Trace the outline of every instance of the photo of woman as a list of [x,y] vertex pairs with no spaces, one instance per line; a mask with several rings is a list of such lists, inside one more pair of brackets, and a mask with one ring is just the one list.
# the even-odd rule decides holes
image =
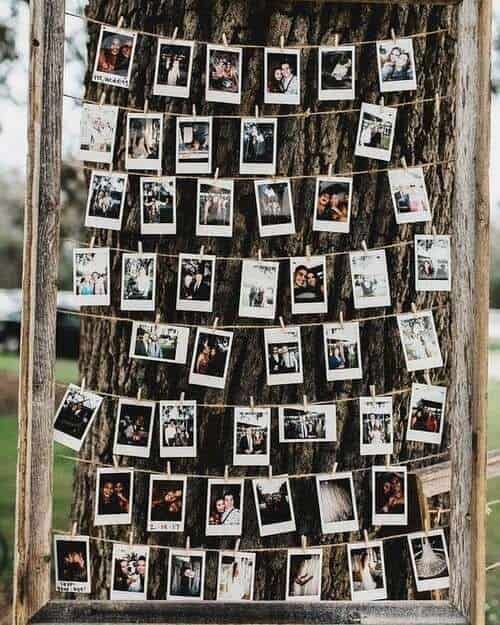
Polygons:
[[393,453],[393,397],[360,397],[359,401],[360,421],[360,455],[385,455]]
[[189,384],[196,384],[213,388],[224,388],[228,369],[232,343],[233,339],[233,332],[215,330],[198,328],[189,379]]
[[219,558],[218,576],[217,587],[217,601],[249,601],[253,600],[255,569],[255,553],[233,552],[229,552],[219,551]]
[[163,118],[162,114],[128,113],[127,118],[127,148],[125,156],[125,167],[129,170],[153,170],[157,171],[161,170],[162,150]]
[[352,601],[377,600],[387,599],[383,546],[381,541],[373,541],[373,542],[353,544],[348,545],[348,558],[351,592]]
[[338,46],[336,47],[323,47],[319,49],[319,64],[318,83],[319,87],[318,98],[321,101],[328,100],[332,101],[337,100],[350,100],[355,98],[355,46]]
[[407,526],[407,471],[406,467],[394,467],[372,466],[372,521],[374,525]]
[[96,478],[95,517],[94,523],[96,526],[103,525],[131,524],[132,515],[133,485],[133,469],[124,469],[106,468],[98,467]]
[[207,511],[206,516],[206,529],[205,531],[207,536],[240,536],[242,531],[242,525],[243,519],[242,510],[242,506],[244,499],[244,481],[237,478],[229,479],[208,479]]
[[54,535],[55,568],[56,586],[56,592],[90,593],[91,589],[89,536],[80,536]]
[[120,230],[121,226],[128,176],[125,174],[119,174],[101,173],[96,169],[91,175],[86,209],[85,226],[99,228],[114,230]]
[[313,223],[313,229],[316,231],[348,233],[350,228],[351,199],[352,195],[352,178],[342,177],[329,177],[327,178],[317,178],[316,185],[315,201]]
[[128,88],[129,84],[137,37],[137,33],[120,29],[116,29],[106,26],[101,26],[99,40],[95,62],[93,76],[94,81],[119,87]]
[[173,532],[184,532],[185,507],[187,480],[185,476],[172,478],[159,475],[151,475],[150,480],[148,514],[148,531]]
[[309,257],[298,257],[290,258],[290,271],[292,303],[292,314],[318,314],[328,312],[326,274],[326,256],[311,256]]
[[197,453],[197,406],[195,401],[163,401],[159,403],[159,411],[160,451],[160,457],[165,458],[177,457],[181,458],[196,457]]
[[124,455],[134,457],[149,458],[151,443],[155,406],[155,402],[126,399],[120,398],[119,400],[115,428],[115,433],[113,450],[113,454],[118,455]]
[[381,41],[377,42],[377,55],[380,86],[381,93],[400,91],[416,90],[417,86],[416,81],[413,42],[411,38],[397,40]]
[[318,549],[298,550],[288,549],[286,600],[295,601],[319,601],[321,597],[322,550]]
[[175,40],[160,39],[158,45],[153,93],[156,95],[172,97],[189,98],[191,78],[194,42]]
[[408,421],[407,436],[407,440],[433,444],[437,445],[441,445],[444,421],[444,414],[447,391],[447,387],[424,384],[413,383],[410,404],[410,412]]
[[155,304],[156,268],[156,254],[148,253],[122,253],[122,273],[121,306],[121,310],[140,310],[149,311],[154,310]]

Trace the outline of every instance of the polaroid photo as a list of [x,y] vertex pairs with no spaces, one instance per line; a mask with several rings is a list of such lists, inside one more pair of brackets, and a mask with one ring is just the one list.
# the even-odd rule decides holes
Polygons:
[[256,564],[256,554],[237,551],[219,551],[219,557],[217,583],[217,601],[239,602],[240,601],[252,601],[254,594],[254,584]]
[[267,104],[279,104],[300,105],[300,50],[273,48],[266,48],[264,52],[264,81],[265,85],[264,92],[264,102]]
[[161,458],[193,458],[197,456],[197,405],[196,401],[182,400],[184,401],[163,401],[159,402],[159,428],[160,442],[159,449]]
[[323,534],[330,534],[359,531],[359,524],[353,479],[352,472],[344,472],[340,473],[316,475],[316,486],[319,505],[321,524]]
[[133,481],[134,474],[133,469],[119,468],[106,468],[98,467],[96,477],[95,517],[94,526],[115,525],[130,525],[132,521]]
[[116,87],[129,88],[132,67],[135,51],[137,39],[137,34],[136,32],[105,26],[101,27],[94,67],[93,76],[93,81],[109,85]]
[[292,408],[288,407],[279,407],[279,443],[285,443],[330,442],[335,442],[337,438],[336,425],[336,406],[333,404],[312,405],[306,409],[303,407]]
[[234,407],[234,414],[233,462],[234,466],[268,466],[270,463],[270,444],[271,434],[270,430],[271,418],[271,408],[260,408]]
[[407,473],[407,468],[404,466],[372,466],[372,524],[378,526],[406,526],[408,522],[408,507],[407,500],[408,496]]
[[367,251],[358,251],[349,253],[354,304],[356,309],[363,309],[377,307],[386,307],[391,305],[391,300],[387,265],[386,250],[369,250]]
[[212,312],[213,306],[215,275],[215,269],[216,255],[207,255],[189,254],[179,253],[176,309],[179,311],[189,311]]
[[194,601],[203,599],[204,591],[205,572],[206,552],[201,550],[169,549],[168,575],[167,594],[166,599],[180,601]]
[[289,479],[285,477],[277,477],[273,478],[264,478],[252,480],[258,524],[261,537],[291,532],[296,532],[296,527],[294,511],[292,503]]
[[323,232],[349,233],[350,227],[350,223],[353,181],[352,177],[317,177],[316,184],[313,225],[313,230]]
[[237,104],[241,104],[242,76],[242,59],[243,53],[242,48],[207,44],[206,73],[206,92],[205,97],[207,102],[216,102]]
[[149,458],[151,445],[155,408],[155,402],[149,401],[143,401],[120,398],[118,405],[115,428],[113,454],[145,458]]
[[393,400],[392,396],[387,397],[381,396],[373,397],[359,397],[360,426],[360,455],[392,455],[393,451]]
[[152,532],[184,532],[186,504],[187,482],[187,476],[181,476],[151,475],[150,479],[148,513],[147,522],[147,531]]
[[176,179],[172,177],[140,177],[140,202],[141,224],[141,234],[148,235],[171,235],[176,233]]
[[217,237],[232,237],[233,231],[234,180],[212,179],[198,179],[197,186],[196,236]]
[[95,170],[91,174],[86,210],[85,226],[120,231],[121,227],[128,178],[127,174],[118,174]]
[[189,98],[194,50],[194,42],[177,40],[159,39],[157,52],[155,73],[153,91],[153,95],[182,98]]
[[407,368],[409,372],[442,367],[443,363],[442,357],[434,322],[432,311],[428,310],[424,311],[397,315],[397,320],[400,333]]
[[415,235],[415,279],[416,291],[451,291],[451,260],[450,239],[450,235]]
[[243,117],[241,120],[240,151],[240,174],[251,174],[276,176],[278,128],[278,118]]
[[366,103],[362,103],[359,123],[356,141],[355,156],[360,156],[388,162],[391,158],[397,111],[394,107],[383,106]]
[[292,307],[292,314],[320,314],[328,312],[326,256],[311,256],[309,257],[294,257],[290,258],[290,283]]
[[355,100],[355,46],[344,45],[346,46],[326,47],[319,47],[319,64],[318,81],[319,89],[318,98],[320,101]]
[[221,389],[224,388],[228,371],[234,332],[199,327],[197,330],[189,379],[189,384]]
[[73,292],[80,306],[110,306],[110,248],[75,248],[73,251]]
[[185,327],[162,324],[151,323],[139,321],[134,321],[132,325],[132,329],[129,354],[131,358],[169,363],[182,364],[186,364],[189,339],[189,328]]
[[382,541],[373,541],[365,543],[348,544],[348,559],[351,596],[352,601],[363,601],[382,600],[387,599],[387,593],[385,569],[383,546]]
[[407,91],[413,91],[417,89],[415,61],[414,57],[413,42],[412,38],[400,38],[402,39],[378,41],[376,45],[377,49],[377,61],[380,87],[381,93]]
[[259,229],[259,233],[261,237],[295,234],[295,224],[290,180],[281,179],[277,180],[266,180],[254,181],[257,209]]
[[447,390],[446,387],[432,385],[413,383],[410,403],[410,407],[407,431],[407,440],[412,441],[440,445],[442,440]]
[[90,570],[91,564],[89,542],[89,536],[81,536],[57,535],[54,535],[55,572],[56,582],[56,592],[91,593],[91,574]]
[[149,170],[160,171],[162,166],[163,115],[156,113],[128,113],[126,127],[126,140],[127,148],[125,156],[125,166],[127,170]]
[[156,253],[122,253],[122,260],[121,309],[127,311],[155,311],[156,264]]
[[101,163],[112,164],[118,114],[119,108],[116,106],[107,106],[88,103],[83,103],[81,115],[79,157],[80,160]]
[[149,552],[149,547],[144,545],[137,545],[117,544],[116,542],[113,546],[112,563],[112,572],[110,600],[123,600],[127,601],[136,600],[147,600]]
[[417,592],[423,592],[435,590],[441,590],[449,588],[450,582],[450,567],[446,539],[443,529],[428,530],[428,533],[422,532],[412,533],[407,536],[412,566],[416,584]]
[[242,261],[242,269],[240,293],[238,316],[243,317],[270,319],[275,319],[278,290],[279,262],[254,260],[247,259]]
[[408,167],[389,170],[388,175],[391,195],[397,224],[424,222],[432,220],[431,209],[426,186],[423,167]]
[[209,174],[212,170],[212,131],[213,125],[211,117],[177,117],[176,122],[176,132],[177,136],[176,145],[176,174]]
[[103,397],[86,390],[82,390],[78,385],[70,384],[67,389],[56,413],[53,425],[54,430],[53,437],[54,441],[79,452],[101,405],[103,401]]
[[287,553],[286,592],[285,601],[303,602],[314,601],[320,601],[321,597],[322,563],[322,549],[289,549]]
[[338,323],[324,324],[323,329],[325,364],[326,374],[327,381],[336,381],[361,379],[363,375],[362,370],[359,324],[358,322],[349,322],[347,323]]
[[290,326],[285,328],[265,328],[264,332],[267,385],[303,384],[303,365],[301,345],[301,338],[300,327],[294,327]]
[[208,479],[208,487],[206,517],[206,536],[241,536],[243,520],[244,488],[244,480],[240,478],[228,478]]

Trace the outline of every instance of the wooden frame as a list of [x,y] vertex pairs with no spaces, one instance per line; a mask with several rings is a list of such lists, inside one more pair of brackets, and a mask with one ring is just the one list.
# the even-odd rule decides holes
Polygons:
[[[454,402],[464,408],[452,416],[451,481],[452,502],[450,546],[453,562],[449,602],[421,601],[362,604],[341,601],[310,605],[261,602],[242,606],[207,602],[201,611],[199,605],[152,602],[137,604],[91,601],[50,601],[52,454],[52,426],[54,393],[55,333],[61,155],[62,82],[64,57],[64,0],[31,0],[30,81],[27,178],[19,400],[19,428],[13,618],[15,625],[34,623],[110,623],[114,622],[171,623],[404,623],[445,622],[451,624],[484,623],[485,581],[486,445],[486,407],[488,326],[489,206],[488,185],[489,151],[491,0],[463,0],[458,9],[458,81],[456,97],[456,128],[460,128],[456,157],[455,199],[457,219],[454,225],[455,247],[455,292],[461,296],[453,304],[455,350],[452,363]],[[456,0],[439,0],[439,4],[456,4]]]

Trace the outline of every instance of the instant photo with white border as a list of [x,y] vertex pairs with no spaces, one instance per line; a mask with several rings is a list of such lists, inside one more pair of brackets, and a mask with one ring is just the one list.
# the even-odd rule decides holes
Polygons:
[[[180,253],[178,263],[176,310],[185,311],[212,312],[214,295],[215,281],[215,273],[216,255],[205,255],[184,253]],[[188,263],[192,261],[198,264],[202,263],[208,263],[211,269],[210,274],[209,298],[197,299],[195,296],[194,286],[193,288],[193,297],[183,297],[184,289],[182,275],[184,262]],[[205,275],[203,275],[202,280],[196,292],[203,288],[204,295],[207,290],[207,285],[205,279]]]
[[[207,102],[216,102],[237,104],[241,104],[242,80],[242,65],[243,49],[239,47],[211,44],[207,44],[206,49],[206,81],[205,98]],[[237,91],[232,92],[214,88],[211,85],[211,77],[210,73],[211,67],[211,55],[219,53],[224,54],[229,53],[238,57],[237,70]]]
[[[212,328],[198,327],[194,345],[193,355],[189,377],[189,384],[203,386],[211,388],[223,389],[225,386],[231,355],[232,345],[234,333],[229,331],[217,330]],[[228,343],[225,356],[224,370],[222,376],[218,376],[196,372],[196,364],[198,353],[199,342],[201,334],[227,339]]]
[[[254,589],[256,562],[256,554],[251,552],[229,551],[219,551],[217,582],[217,593],[216,600],[220,601],[241,602],[252,601],[254,596]],[[221,587],[223,582],[222,570],[224,557],[234,559],[233,564],[237,564],[241,576],[242,574],[243,562],[247,561],[251,569],[250,579],[241,583],[237,581],[236,590],[239,596],[234,596],[235,592],[231,593],[231,587],[223,591]],[[243,585],[247,582],[248,586]],[[248,590],[248,596],[245,596]]]
[[[300,105],[300,94],[301,88],[300,73],[301,51],[297,49],[289,48],[283,48],[269,47],[264,49],[264,103],[269,104],[279,104]],[[284,76],[281,77],[283,91],[279,92],[273,92],[269,90],[270,72],[270,59],[273,55],[277,55],[285,57],[295,57],[296,67],[296,73],[289,78]],[[288,82],[285,89],[285,82]]]
[[278,282],[280,262],[245,259],[242,262],[242,268],[240,288],[239,307],[238,315],[241,317],[271,319],[275,319],[278,294]]
[[[121,230],[122,221],[127,187],[128,174],[115,173],[104,170],[93,170],[91,174],[86,207],[85,226],[89,228],[93,227],[97,228],[117,231]],[[97,178],[106,178],[113,179],[115,184],[121,186],[120,195],[121,193],[119,213],[117,217],[110,217],[90,215],[93,196],[93,190]]]
[[[397,112],[397,108],[366,103],[362,103],[356,140],[355,155],[387,162],[391,160]],[[374,134],[371,127],[365,124],[365,118],[367,115],[378,120],[377,124],[383,124],[387,127],[390,126],[390,131],[389,135],[378,130]],[[389,136],[388,144],[384,147],[380,147],[380,145],[371,145],[377,133],[382,137],[377,141],[382,141],[383,136]]]
[[[194,400],[182,400],[178,401],[160,401],[158,410],[159,418],[159,448],[160,458],[195,458],[197,455],[197,402]],[[182,408],[188,408],[193,417],[192,434],[193,438],[192,445],[183,446],[177,445],[169,445],[164,441],[169,438],[163,434],[169,421],[180,418],[170,411],[177,411],[177,415]]]
[[[152,434],[155,414],[155,402],[151,401],[119,398],[117,412],[115,422],[115,427],[113,453],[115,455],[123,455],[132,457],[149,458],[152,438]],[[146,413],[150,415],[148,428],[146,429],[147,439],[146,445],[131,445],[119,442],[119,425],[122,412],[126,406],[136,406],[144,408]]]
[[[271,430],[271,409],[267,408],[235,407],[233,417],[234,421],[233,430],[233,464],[236,466],[268,466],[270,462]],[[263,430],[262,435],[265,441],[260,443],[261,447],[258,447],[253,437],[254,430]],[[246,432],[239,440],[238,435],[238,425],[245,427]],[[246,437],[245,443],[241,444],[243,436]],[[247,441],[250,435],[252,435],[252,441]],[[251,429],[251,434],[247,432]]]
[[[139,601],[143,601],[147,599],[149,564],[149,556],[150,550],[149,546],[143,545],[125,544],[113,543],[112,562],[112,574],[111,581],[110,600]],[[127,559],[134,552],[139,558],[143,558],[146,562],[144,580],[144,591],[131,591],[115,590],[115,582],[116,562],[122,559]]]
[[[198,601],[203,600],[204,596],[205,572],[206,552],[202,550],[169,549],[168,574],[167,594],[166,599],[168,600],[183,601]],[[200,591],[198,596],[185,596],[178,594],[172,594],[173,557],[181,558],[192,557],[197,558],[201,561],[200,580]]]
[[[413,91],[417,89],[416,70],[412,38],[400,38],[400,39],[377,41],[376,45],[378,70],[380,89],[381,93],[408,91]],[[400,80],[392,80],[386,76],[386,71],[384,65],[381,49],[383,47],[392,51],[395,48],[397,48],[408,57],[408,63],[412,74],[408,78],[400,77]],[[392,72],[395,68],[395,65],[392,65]]]
[[[406,526],[408,523],[408,491],[407,466],[380,466],[372,465],[372,524],[378,526]],[[403,490],[403,500],[403,513],[378,512],[376,507],[377,499],[377,476],[385,473],[390,474],[402,474]]]
[[[329,176],[320,176],[316,178],[316,186],[314,200],[313,230],[321,232],[349,233],[350,229],[350,224],[352,200],[353,177]],[[347,220],[322,219],[319,215],[319,203],[320,197],[327,194],[324,184],[327,189],[336,185],[348,185],[347,198]],[[327,207],[334,213],[343,215],[337,207]]]
[[[75,535],[68,535],[54,534],[54,551],[56,587],[56,592],[91,593],[91,568],[89,540],[89,536]],[[64,579],[64,573],[60,568],[59,547],[61,543],[83,543],[84,551],[84,560],[86,576],[86,580],[70,580]]]
[[[125,311],[155,311],[155,302],[157,262],[156,253],[122,253],[122,269],[121,292],[121,309]],[[151,296],[146,298],[132,298],[126,297],[126,292],[125,281],[126,277],[125,270],[127,260],[133,260],[134,258],[138,260],[153,260],[153,265],[152,279],[150,283],[151,287]]]
[[[373,397],[359,397],[360,427],[360,455],[392,455],[394,434],[393,427],[393,400],[392,396],[377,396]],[[371,424],[369,418],[372,414],[376,420],[379,417],[384,417],[383,430],[382,433],[379,428],[379,423]],[[369,442],[365,442],[365,417],[367,420],[367,429],[373,429]]]
[[[208,479],[207,490],[205,532],[206,536],[241,536],[243,523],[244,493],[245,480],[242,478],[214,478]],[[221,498],[225,504],[226,495],[231,495],[235,505],[233,492],[224,490],[227,488],[239,492],[239,507],[233,506],[226,515],[225,510],[217,523],[211,521],[214,510],[212,504]],[[221,497],[212,498],[212,488],[220,488]]]
[[[423,167],[419,166],[387,170],[396,223],[401,224],[423,222],[429,222],[432,218],[431,209],[426,185]],[[414,210],[414,208],[419,208],[419,210]],[[402,210],[403,206],[406,210]]]
[[[296,532],[296,526],[294,510],[291,494],[289,479],[288,477],[274,477],[272,478],[257,478],[252,480],[252,485],[260,535],[262,537],[291,532]],[[262,511],[259,504],[257,488],[258,483],[267,487],[268,492],[279,492],[281,487],[285,484],[287,493],[287,503],[290,518],[289,520],[265,523],[262,518]]]
[[[387,263],[386,250],[353,251],[349,253],[352,286],[354,305],[356,309],[363,309],[377,307],[386,307],[391,305],[391,301]],[[375,291],[380,285],[380,292]]]
[[[308,443],[335,442],[337,439],[336,414],[336,406],[333,404],[320,404],[307,406],[307,409],[300,405],[287,407],[280,406],[278,409],[279,421],[279,443]],[[292,432],[291,435],[287,435],[286,419],[291,416],[298,416],[299,420],[299,427],[303,429],[304,437],[297,436],[298,431]],[[308,418],[314,420],[314,417],[323,417],[324,421],[324,436],[319,435],[317,431],[313,430],[313,436],[309,436],[310,432],[308,425]],[[298,414],[296,415],[290,414],[290,410]]]
[[[278,136],[278,118],[266,117],[244,117],[241,119],[240,136],[240,174],[245,174],[268,175],[272,176],[276,175],[277,150]],[[272,127],[272,135],[273,139],[272,152],[272,160],[269,162],[251,162],[250,158],[246,156],[245,143],[245,126],[256,126],[258,132],[258,126],[268,126]],[[256,146],[265,142],[265,138],[261,132],[260,137],[257,133]]]
[[[204,117],[199,116],[195,117],[176,117],[176,168],[175,170],[177,174],[210,174],[212,170],[213,134],[213,118],[206,116]],[[180,144],[185,142],[181,140],[181,123],[190,124],[208,124],[208,147],[206,156],[199,155],[201,157],[192,160],[181,154]]]
[[[348,322],[346,323],[331,323],[323,325],[324,352],[326,376],[327,381],[336,381],[362,379],[363,378],[360,341],[359,322]],[[340,347],[338,346],[339,355],[335,356],[335,348],[330,349],[328,341],[346,343],[347,354],[340,354]],[[353,361],[349,363],[349,357]],[[353,364],[357,366],[348,366]],[[349,352],[356,352],[353,354]]]
[[[184,532],[186,507],[187,483],[187,477],[179,475],[150,474],[148,507],[147,526],[147,532]],[[172,520],[153,520],[152,515],[153,509],[152,505],[153,499],[154,487],[156,482],[169,482],[182,484],[182,496],[180,520],[176,521]]]
[[[415,234],[415,285],[416,291],[432,292],[433,291],[451,291],[451,253],[450,244],[451,240],[449,235],[423,235]],[[429,266],[431,273],[427,273],[424,269],[426,265]],[[432,276],[435,271],[436,277]]]
[[[161,38],[158,41],[153,91],[153,95],[182,98],[189,98],[190,94],[190,90],[194,49],[194,42],[182,40]],[[162,47],[164,46],[189,48],[189,58],[187,72],[187,85],[174,85],[159,83],[159,68],[161,59]]]
[[[196,236],[203,237],[232,237],[233,233],[234,192],[234,180],[230,179],[214,179],[198,178],[197,183],[196,223]],[[201,193],[208,193],[202,190],[204,186],[210,186],[229,194],[227,198],[223,196],[219,197],[219,201],[227,202],[227,208],[224,210],[223,219],[226,223],[226,210],[229,223],[217,224],[206,224],[202,223]]]
[[[264,328],[264,334],[266,369],[266,382],[268,386],[276,385],[297,384],[303,384],[303,362],[301,342],[301,334],[300,327],[288,326],[284,328]],[[286,353],[288,362],[283,361],[282,354],[277,354],[280,360],[276,362],[277,372],[271,370],[271,358],[273,355],[273,349],[269,347],[271,343],[278,345],[282,344],[287,346],[287,351]],[[298,352],[290,352],[288,345],[289,343],[296,344]],[[282,361],[284,363],[282,371]]]
[[[160,113],[134,113],[128,112],[126,122],[126,139],[125,162],[125,168],[128,170],[148,170],[161,171],[162,163],[163,131],[163,115]],[[143,158],[133,157],[129,154],[131,138],[131,123],[133,119],[142,120],[144,123],[150,120],[152,124],[159,121],[159,129],[158,152],[157,158]]]
[[[406,436],[408,441],[412,441],[439,445],[441,444],[444,424],[447,387],[425,384],[413,383],[410,403]],[[419,410],[419,404],[426,401],[430,402],[435,411],[440,404],[439,417],[439,426],[437,432],[431,432],[424,429],[416,429],[412,427],[413,414],[414,410]]]
[[[134,470],[122,467],[97,467],[96,476],[95,503],[95,513],[94,526],[117,525],[130,525],[132,521],[133,493],[134,489]],[[99,492],[100,488],[107,475],[127,475],[130,487],[128,501],[128,512],[113,514],[99,514]]]
[[[290,285],[292,308],[292,314],[323,314],[328,312],[327,271],[326,256],[319,255],[307,257],[290,257]],[[296,282],[295,272],[302,266],[306,269],[306,274],[304,277],[304,284],[295,288]],[[316,285],[310,285],[309,273],[315,278]]]
[[[186,364],[190,331],[188,327],[176,326],[138,321],[133,321],[130,343],[129,356],[131,358],[160,362],[180,364]],[[147,346],[143,347],[146,355],[137,353],[138,335],[138,330],[147,328],[149,332],[154,332],[161,337],[161,333],[164,332],[176,335],[176,340],[175,353],[172,359],[162,355],[160,346],[156,347],[154,355],[148,355]]]
[[[355,46],[351,45],[340,45],[331,47],[325,46],[321,46],[318,51],[318,100],[323,101],[350,100],[355,99],[355,69],[356,65],[355,60]],[[347,71],[351,76],[351,83],[350,87],[332,87],[324,86],[323,79],[323,71],[325,63],[324,55],[330,54],[336,54],[350,56],[350,67]],[[340,80],[344,79],[346,72],[345,65],[340,67],[338,61],[330,74],[331,77],[337,76],[336,80]]]
[[[354,543],[348,545],[348,556],[349,576],[352,601],[364,601],[383,600],[387,599],[386,578],[383,545],[383,541],[370,541],[365,543]],[[382,570],[382,586],[380,587],[368,590],[354,590],[354,583],[353,552],[368,549],[375,549],[379,551]]]
[[[103,397],[82,388],[74,384],[69,384],[62,399],[54,418],[53,427],[54,427],[53,436],[54,441],[79,452],[103,401]],[[92,410],[91,415],[86,424],[81,438],[77,438],[57,428],[57,422],[61,412],[63,410],[69,395],[77,393],[86,399],[91,399],[95,406]]]
[[[359,531],[359,523],[352,471],[335,473],[316,475],[316,486],[319,505],[322,534],[330,534]],[[350,501],[338,501],[337,506],[342,505],[344,509],[343,514],[344,520],[329,520],[328,515],[327,506],[322,493],[322,484],[337,481],[348,481],[349,485],[349,496],[343,496]],[[344,518],[348,516],[352,518]]]
[[[137,40],[137,33],[133,31],[114,27],[106,25],[101,25],[98,43],[96,51],[92,81],[105,84],[115,87],[129,88],[131,74]],[[127,76],[119,76],[110,72],[105,72],[98,69],[99,65],[99,59],[101,52],[103,41],[103,36],[105,32],[107,36],[115,34],[121,37],[127,37],[132,39],[132,50],[129,58]]]
[[[171,235],[176,233],[176,177],[154,176],[153,177],[141,176],[140,181],[140,205],[141,227],[141,234],[148,235]],[[156,183],[165,187],[170,187],[172,192],[172,222],[146,223],[144,218],[145,214],[145,199],[144,184]]]
[[[427,532],[415,532],[407,536],[410,555],[417,592],[423,592],[435,590],[441,590],[449,588],[450,582],[450,567],[446,537],[443,529],[434,529]],[[425,549],[424,544],[427,542],[428,549],[431,549],[434,555],[433,561],[436,563],[436,557],[440,557],[443,562],[443,566],[442,570],[434,575],[423,577],[418,571],[416,557],[412,540],[421,540],[422,545],[422,549]],[[441,539],[443,556],[435,554],[429,539],[438,537]]]
[[[80,136],[78,156],[80,160],[101,163],[111,164],[113,160],[118,115],[119,107],[108,105],[99,105],[91,103],[83,103],[82,106],[80,128]],[[103,130],[95,127],[99,124],[107,126],[107,133],[104,139],[101,138]],[[110,146],[110,149],[100,150],[95,149],[96,144],[103,146]]]
[[[397,321],[406,364],[408,372],[442,367],[443,363],[442,356],[435,326],[433,314],[431,310],[427,310],[414,313],[397,314]],[[411,336],[405,331],[405,325],[411,321],[417,322],[418,320],[422,320],[427,323],[426,333],[428,334],[426,344],[422,343],[421,336]]]
[[[320,601],[321,597],[322,573],[322,549],[318,548],[313,548],[301,549],[287,549],[286,587],[285,601],[294,602],[309,602]],[[308,574],[312,576],[312,580],[310,579],[305,586],[300,586],[300,592],[295,595],[292,591],[292,581],[291,576],[292,568],[292,560],[297,557],[308,558],[309,556],[313,564],[312,570],[308,570]],[[307,587],[313,579],[316,592],[308,591]]]
[[[73,248],[73,292],[80,306],[110,306],[110,248]],[[106,270],[105,274],[105,278],[98,290],[104,290],[104,293],[83,294],[78,292],[77,282],[79,278],[77,274],[77,256],[86,255],[93,254]],[[91,274],[96,272],[92,270]]]
[[[291,183],[289,179],[271,179],[267,180],[255,180],[254,182],[258,221],[259,229],[259,233],[261,237],[277,236],[295,234],[295,228],[294,209],[291,188]],[[266,224],[263,223],[263,208],[259,192],[261,187],[271,187],[275,185],[287,185],[282,197],[283,201],[286,193],[286,200],[290,209],[289,220],[280,223]],[[280,209],[281,212],[281,203],[279,203]]]

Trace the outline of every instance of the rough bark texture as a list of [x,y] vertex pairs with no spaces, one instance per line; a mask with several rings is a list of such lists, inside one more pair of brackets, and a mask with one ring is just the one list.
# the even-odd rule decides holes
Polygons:
[[[343,42],[388,38],[392,27],[399,35],[450,27],[450,33],[415,40],[419,98],[455,93],[455,7],[346,5],[240,0],[90,0],[87,14],[115,25],[121,15],[128,26],[169,36],[178,25],[180,38],[220,42],[224,32],[230,43],[249,42],[276,45],[283,34],[286,43],[333,43],[336,32]],[[303,329],[305,386],[266,387],[262,331],[236,331],[229,377],[224,392],[187,385],[188,368],[135,361],[128,358],[131,324],[85,319],[82,326],[81,373],[90,388],[134,397],[140,384],[145,398],[178,398],[181,392],[198,401],[247,405],[251,394],[257,403],[301,401],[304,392],[313,401],[368,394],[368,385],[375,384],[378,392],[407,387],[423,378],[406,372],[395,319],[361,324],[364,373],[362,382],[335,384],[325,382],[321,328]],[[303,255],[307,243],[316,252],[359,249],[364,239],[369,248],[412,238],[424,225],[396,226],[386,174],[355,176],[351,233],[346,236],[312,232],[313,181],[293,183],[297,236],[259,239],[252,183],[236,185],[235,232],[232,240],[195,238],[195,183],[178,180],[178,236],[142,238],[145,251],[197,251],[203,242],[207,252],[245,256],[268,255]],[[279,174],[325,173],[330,162],[337,173],[380,167],[380,163],[352,157],[359,114],[279,120]],[[338,405],[338,444],[279,445],[276,418],[273,414],[271,455],[274,473],[327,472],[336,460],[340,470],[372,465],[372,457],[360,457],[357,404]],[[454,102],[444,100],[438,113],[433,103],[399,108],[392,167],[405,155],[408,164],[453,159]],[[141,107],[148,96],[150,110],[190,111],[194,101],[201,113],[237,112],[236,106],[204,103],[205,47],[196,48],[190,101],[151,97],[157,40],[140,37],[130,91],[106,88],[109,103]],[[263,546],[297,546],[305,533],[311,545],[332,540],[321,535],[313,480],[292,480],[292,492],[299,532],[260,540],[249,481],[247,481],[242,549]],[[174,472],[223,472],[225,464],[232,464],[232,411],[199,410],[199,458],[172,462]],[[447,302],[444,294],[414,293],[413,246],[387,251],[393,309],[408,311],[412,302],[422,308]],[[129,527],[93,528],[95,467],[80,465],[76,469],[73,514],[83,533],[128,541]],[[342,310],[346,319],[363,317],[353,306],[347,255],[329,262],[329,314],[321,317],[293,317],[298,321],[338,319]],[[447,166],[429,167],[426,177],[433,213],[433,223],[439,233],[449,233],[452,222],[453,170]],[[175,312],[176,262],[161,257],[156,301],[163,320],[208,324],[214,319],[211,315]],[[234,540],[204,537],[206,480],[189,481],[186,532],[194,546],[234,547]],[[284,598],[286,552],[258,554],[255,599]],[[219,263],[214,307],[221,324],[236,321],[240,274],[239,263]],[[405,539],[385,543],[389,599],[405,599],[412,595]],[[239,121],[215,120],[215,166],[220,167],[220,177],[238,175]],[[81,455],[99,462],[111,462],[116,402],[106,401]],[[132,175],[122,233],[98,232],[97,243],[136,250],[139,235],[138,178]],[[346,551],[342,548],[324,551],[322,599],[349,599]],[[253,114],[254,105],[263,103],[263,51],[245,49],[242,114]],[[148,477],[139,474],[135,483],[134,522],[136,541],[183,546],[183,535],[145,533]],[[409,395],[395,396],[395,462],[440,451],[434,446],[406,442],[405,434]],[[357,101],[377,102],[379,94],[374,45],[358,47]],[[346,108],[346,102],[317,104],[317,52],[303,51],[303,107]],[[111,573],[111,548],[94,542],[94,598],[107,597]],[[445,308],[434,313],[446,366],[431,375],[434,383],[450,384],[449,354],[451,349],[449,309]],[[163,551],[153,550],[149,597],[165,598],[166,558]],[[371,530],[369,472],[356,476],[357,499],[363,527]],[[121,257],[115,253],[112,272],[112,306],[103,313],[124,316],[120,309]],[[174,121],[166,118],[163,172],[174,173]],[[290,323],[288,267],[281,265],[279,313]],[[130,464],[160,472],[166,470],[154,442],[150,461],[130,460]],[[216,555],[209,552],[205,596],[215,598]],[[88,69],[86,97],[98,101],[102,87],[93,83]],[[90,24],[89,59],[93,64],[98,28]],[[449,446],[449,422],[458,406],[450,406],[441,450]],[[387,95],[387,104],[416,98],[413,93]],[[297,109],[265,105],[265,114]],[[358,540],[358,535],[337,535],[337,541]],[[134,318],[154,319],[154,315],[139,313]],[[118,135],[123,148],[123,116]],[[234,468],[231,475],[245,475],[245,470]],[[114,169],[124,169],[124,162],[116,161]],[[366,314],[384,314],[382,308]]]

